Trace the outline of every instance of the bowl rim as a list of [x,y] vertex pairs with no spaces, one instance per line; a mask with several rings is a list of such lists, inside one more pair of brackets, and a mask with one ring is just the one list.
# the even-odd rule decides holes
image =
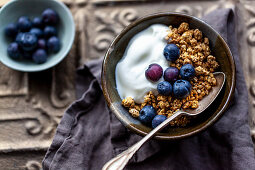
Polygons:
[[[73,44],[75,36],[75,23],[71,12],[66,5],[62,2],[58,0],[49,0],[54,2],[62,7],[67,14],[70,19],[71,24],[70,25],[71,27],[70,40],[62,55],[53,62],[50,62],[46,65],[44,65],[40,67],[30,68],[29,70],[29,67],[16,67],[9,63],[2,60],[2,57],[0,57],[0,62],[10,68],[17,71],[28,72],[37,72],[41,71],[46,70],[55,66],[61,62],[68,54]],[[11,5],[16,2],[21,0],[12,0],[8,2],[5,5],[0,8],[0,16],[2,12],[2,11],[6,9],[9,5]],[[36,0],[33,1],[36,3]],[[42,1],[44,0],[40,0]],[[46,62],[47,64],[47,61]]]
[[154,139],[167,140],[174,140],[186,138],[194,135],[205,130],[210,126],[214,124],[221,117],[228,107],[234,94],[236,83],[236,72],[235,61],[230,49],[228,45],[221,35],[213,28],[208,24],[204,21],[194,16],[193,16],[186,14],[175,12],[164,12],[160,13],[155,13],[138,18],[137,20],[133,22],[123,29],[119,35],[117,35],[110,45],[106,53],[105,54],[102,65],[101,82],[102,86],[103,94],[106,100],[107,104],[110,109],[123,125],[132,131],[141,136],[144,136],[148,134],[148,133],[141,130],[124,121],[121,115],[123,115],[122,114],[116,111],[115,107],[111,102],[110,96],[109,95],[107,91],[107,82],[105,78],[106,76],[106,70],[105,66],[110,55],[115,45],[122,37],[125,34],[132,28],[144,21],[160,17],[167,16],[179,16],[193,19],[203,24],[204,24],[212,30],[220,39],[223,43],[226,48],[226,52],[229,57],[231,67],[233,68],[232,73],[232,80],[230,88],[230,91],[227,97],[226,103],[222,106],[221,110],[209,121],[203,126],[191,132],[184,134],[172,136],[163,136],[158,134],[154,136]]

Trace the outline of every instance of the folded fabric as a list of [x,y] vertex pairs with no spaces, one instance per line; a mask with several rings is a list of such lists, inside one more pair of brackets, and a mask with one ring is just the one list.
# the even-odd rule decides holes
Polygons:
[[[152,140],[145,144],[130,161],[126,168],[127,169],[151,170],[156,169],[184,169],[205,170],[225,169],[248,170],[255,169],[254,149],[249,129],[248,120],[248,95],[244,78],[238,54],[237,45],[237,41],[235,35],[234,12],[230,9],[222,9],[214,11],[203,18],[208,23],[218,31],[228,43],[234,56],[237,70],[236,75],[236,83],[235,96],[232,104],[219,121],[205,131],[195,136],[185,139],[173,142]],[[100,76],[102,59],[89,63],[77,71],[77,94],[80,98],[71,105],[64,114],[62,119],[58,127],[52,144],[48,150],[43,162],[43,168],[46,170],[50,169],[54,170],[59,169],[72,169],[76,170],[83,169],[101,169],[106,162],[141,139],[141,137],[131,132],[123,126],[120,122],[108,109],[105,102],[100,85]]]

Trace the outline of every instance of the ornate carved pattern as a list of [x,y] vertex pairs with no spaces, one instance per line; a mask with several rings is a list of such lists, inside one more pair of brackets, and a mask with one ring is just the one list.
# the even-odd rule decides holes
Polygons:
[[[89,57],[93,60],[93,56],[98,57],[102,56],[116,35],[120,33],[122,29],[126,26],[131,22],[135,20],[140,16],[143,16],[150,13],[153,13],[153,11],[140,10],[144,13],[141,13],[138,6],[135,8],[125,8],[121,9],[115,8],[113,10],[105,12],[107,10],[96,10],[93,17],[95,17],[97,22],[96,26],[93,29],[93,34],[94,36],[91,42],[92,46],[96,53],[92,53]],[[185,3],[181,3],[181,5],[177,5],[171,6],[171,2],[169,5],[168,11],[180,12],[201,17],[206,14],[218,8],[233,7],[232,1],[221,1],[218,3],[213,3],[209,5],[205,6],[200,3],[195,4],[197,5],[192,5]],[[166,7],[162,6],[163,7],[162,11],[164,11]],[[103,0],[99,2],[104,2]],[[98,2],[100,1],[95,1]],[[118,2],[120,1],[115,1]],[[139,15],[138,13],[139,10]]]
[[[75,98],[74,93],[74,82],[73,78],[75,78],[71,75],[68,75],[68,73],[74,74],[70,71],[75,71],[73,70],[67,70],[63,71],[63,69],[58,69],[58,67],[57,67],[53,69],[52,75],[53,79],[52,84],[51,98],[52,106],[56,107],[57,108],[64,108],[70,104]],[[62,64],[60,65],[67,64],[64,60]]]
[[202,16],[207,14],[217,9],[224,8],[233,8],[234,5],[232,1],[230,0],[229,1],[225,0],[221,0],[219,3],[215,3],[210,5],[211,6],[206,7],[201,5],[181,5],[177,7],[175,11],[178,12],[184,13],[195,16],[201,18]]
[[248,45],[255,46],[255,12],[253,7],[249,5],[246,5],[244,6],[245,8],[249,13],[252,17],[249,18],[246,25],[247,25],[248,30],[247,35],[247,42],[250,44]]
[[246,34],[246,38],[249,49],[248,53],[247,51],[248,58],[247,62],[249,63],[248,83],[250,92],[250,99],[251,107],[250,105],[251,117],[251,134],[253,139],[255,140],[255,108],[254,110],[255,104],[255,75],[254,77],[255,71],[255,58],[254,60],[255,54],[254,56],[255,48],[255,12],[253,7],[255,4],[254,2],[246,2],[244,5],[244,9],[245,9],[247,14],[246,17],[246,27],[247,31]]
[[75,44],[79,44],[78,45],[83,48],[77,48],[77,55],[76,59],[79,55],[79,61],[78,65],[80,66],[83,65],[88,57],[85,56],[88,56],[87,51],[88,44],[87,39],[87,32],[86,28],[87,20],[87,13],[83,8],[79,9],[79,7],[74,14],[74,18],[76,25],[76,37]]
[[117,10],[119,9],[114,10],[109,14],[105,13],[101,11],[96,11],[95,16],[99,23],[95,30],[97,35],[94,40],[93,45],[94,48],[99,51],[105,51],[108,47],[110,43],[116,35],[120,33],[123,28],[133,21],[138,18],[137,11],[131,8],[129,8],[122,10]]

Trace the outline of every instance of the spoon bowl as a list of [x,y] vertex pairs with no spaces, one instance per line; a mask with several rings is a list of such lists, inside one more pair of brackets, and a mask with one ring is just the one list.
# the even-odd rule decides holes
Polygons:
[[193,115],[197,115],[201,113],[212,104],[212,103],[218,95],[223,87],[226,77],[225,79],[225,74],[222,72],[215,72],[214,75],[215,79],[216,77],[217,82],[216,86],[213,87],[208,95],[204,97],[200,102],[199,100],[199,107],[195,109],[183,109],[183,111],[188,112],[186,113],[192,116]]

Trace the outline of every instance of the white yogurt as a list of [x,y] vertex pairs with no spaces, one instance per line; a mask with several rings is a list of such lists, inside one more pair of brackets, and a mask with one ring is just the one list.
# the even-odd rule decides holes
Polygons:
[[150,91],[157,95],[157,83],[163,80],[163,77],[157,82],[152,82],[146,79],[145,75],[145,71],[150,64],[156,63],[160,65],[164,70],[169,66],[169,62],[165,58],[163,54],[163,50],[167,43],[166,42],[165,38],[168,33],[169,28],[167,26],[159,24],[154,24],[134,36],[130,41],[120,62],[117,64],[115,73],[116,79],[117,90],[122,100],[127,97],[132,97],[136,103],[142,103],[144,100],[144,96]]

